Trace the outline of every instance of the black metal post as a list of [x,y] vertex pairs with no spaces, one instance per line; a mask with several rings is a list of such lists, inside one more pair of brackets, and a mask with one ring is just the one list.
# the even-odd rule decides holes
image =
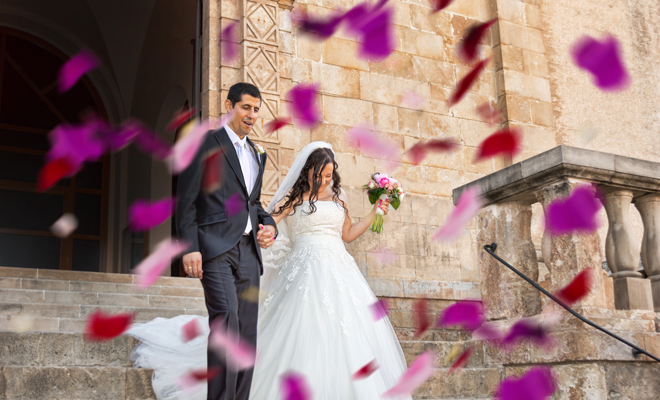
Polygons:
[[547,291],[538,284],[502,259],[494,253],[497,248],[497,243],[492,243],[492,244],[484,246],[484,250],[497,260],[533,286],[576,317],[585,323],[599,330],[608,335],[629,346],[633,349],[632,352],[634,357],[636,357],[640,354],[643,354],[659,362],[660,362],[660,358],[653,355],[613,333],[587,319]]

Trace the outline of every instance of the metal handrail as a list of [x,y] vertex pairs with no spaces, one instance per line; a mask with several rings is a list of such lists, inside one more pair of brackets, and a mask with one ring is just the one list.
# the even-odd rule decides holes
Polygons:
[[594,323],[575,311],[553,295],[547,291],[538,284],[502,259],[494,253],[497,248],[497,243],[492,243],[492,244],[484,246],[484,249],[492,256],[515,273],[551,299],[583,322],[599,330],[625,344],[633,348],[632,352],[634,357],[636,357],[640,354],[643,354],[659,362],[660,362],[660,358],[655,356],[604,328]]

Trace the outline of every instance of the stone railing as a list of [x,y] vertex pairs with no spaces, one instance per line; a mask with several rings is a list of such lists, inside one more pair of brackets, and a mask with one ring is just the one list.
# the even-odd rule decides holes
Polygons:
[[[555,236],[544,233],[541,245],[543,260],[550,273],[550,279],[546,286],[552,292],[564,286],[583,268],[594,268],[597,279],[596,289],[578,305],[611,309],[606,292],[613,290],[615,308],[622,310],[660,310],[660,164],[606,153],[564,146],[559,146],[453,190],[454,204],[467,187],[478,184],[486,206],[477,217],[478,241],[480,246],[493,242],[499,245],[497,254],[531,278],[538,281],[538,261],[531,235],[532,204],[539,202],[544,208],[555,199],[567,197],[574,187],[588,183],[596,184],[605,199],[604,204],[608,220],[605,257],[612,274],[609,279],[601,270],[600,238],[597,232],[590,234],[570,234]],[[482,298],[487,299],[489,319],[515,318],[537,314],[542,309],[539,293],[509,271],[504,269],[480,248]],[[631,202],[639,209],[644,229],[641,248],[641,259],[647,279],[638,270],[640,259],[640,249],[631,224],[629,213]]]

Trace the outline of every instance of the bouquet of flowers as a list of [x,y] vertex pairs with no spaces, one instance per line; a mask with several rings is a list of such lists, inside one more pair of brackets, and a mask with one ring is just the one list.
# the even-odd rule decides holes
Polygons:
[[[374,204],[379,200],[390,199],[390,205],[396,210],[400,205],[405,193],[399,182],[392,177],[389,177],[385,174],[376,173],[371,176],[371,179],[368,184],[364,185],[363,188],[368,194],[370,203]],[[383,217],[384,213],[382,209],[378,208],[376,212],[375,218],[369,230],[378,233],[383,232]]]

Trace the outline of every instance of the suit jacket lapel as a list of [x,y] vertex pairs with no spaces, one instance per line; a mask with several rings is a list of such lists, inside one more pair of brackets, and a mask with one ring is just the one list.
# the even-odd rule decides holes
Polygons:
[[233,144],[229,138],[224,128],[214,131],[215,138],[223,149],[223,152],[236,176],[242,185],[245,191],[247,192],[247,188],[240,165],[236,150]]

